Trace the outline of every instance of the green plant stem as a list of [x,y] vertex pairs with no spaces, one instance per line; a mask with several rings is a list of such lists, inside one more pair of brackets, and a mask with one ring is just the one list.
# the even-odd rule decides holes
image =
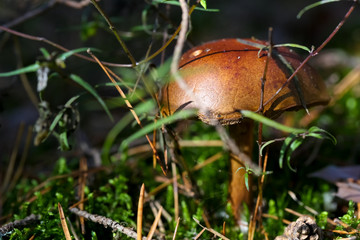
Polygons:
[[288,132],[296,134],[303,133],[307,131],[306,129],[294,128],[283,125],[272,120],[254,112],[246,110],[241,110],[241,114],[245,117],[247,117],[259,122],[260,122],[266,125],[277,129],[286,132]]

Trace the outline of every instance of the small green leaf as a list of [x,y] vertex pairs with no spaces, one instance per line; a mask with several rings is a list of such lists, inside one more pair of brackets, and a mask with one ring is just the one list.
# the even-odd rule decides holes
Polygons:
[[340,0],[322,0],[320,1],[319,1],[315,3],[309,5],[304,8],[298,13],[297,18],[298,19],[300,19],[303,14],[309,10],[315,7],[328,3],[342,1]]
[[84,47],[85,48],[80,48],[68,51],[59,55],[57,58],[57,62],[58,60],[63,62],[69,57],[77,53],[84,52],[88,50],[89,49],[92,51],[100,52],[100,50],[95,48],[88,48]]
[[266,142],[261,146],[260,151],[260,156],[263,156],[263,150],[264,148],[272,143],[276,142],[276,140],[270,140]]
[[304,139],[305,138],[300,138],[296,135],[294,134],[290,134],[285,140],[280,151],[279,164],[280,168],[282,168],[284,159],[287,161],[287,164],[289,168],[293,171],[295,171],[295,169],[291,167],[290,163],[291,155],[302,143]]
[[244,174],[245,181],[245,185],[247,190],[249,191],[249,174],[246,170],[245,176]]
[[290,170],[294,171],[295,173],[296,171],[296,169],[292,168],[291,164],[290,163],[291,158],[291,154],[301,145],[304,140],[304,138],[298,138],[294,140],[291,144],[286,153],[286,158],[287,164]]
[[51,56],[49,52],[44,48],[40,48],[40,50],[46,60],[50,60],[51,58]]
[[288,148],[288,146],[293,140],[296,136],[295,134],[290,134],[285,140],[281,148],[280,152],[279,163],[279,167],[282,168],[283,166],[283,160],[286,154],[286,152]]
[[309,132],[308,135],[309,136],[315,137],[321,139],[327,139],[332,141],[335,146],[337,143],[337,141],[335,137],[330,133],[325,130],[320,128],[316,126],[312,126],[308,131]]
[[67,133],[65,130],[64,132],[60,133],[59,137],[60,149],[62,151],[67,151],[71,149],[70,145],[69,145]]
[[35,63],[35,64],[30,65],[16,70],[4,73],[0,73],[0,77],[6,77],[18,75],[31,72],[35,72],[41,67],[39,63]]
[[[56,116],[51,124],[49,128],[49,134],[54,131],[55,127],[57,126],[63,115],[66,110],[66,108],[63,108]],[[80,95],[76,95],[78,96],[75,96],[68,100],[65,105],[67,107],[69,106],[80,97]]]
[[94,88],[80,77],[78,75],[72,74],[71,73],[70,77],[73,81],[77,83],[90,93],[90,94],[94,96],[99,103],[103,108],[111,120],[112,122],[113,118],[107,106],[104,101],[98,94]]
[[327,224],[328,212],[324,211],[322,212],[316,217],[317,219],[316,224],[317,222],[317,224],[321,229],[325,229]]
[[207,4],[206,0],[200,0],[200,2],[201,6],[205,9],[207,9]]

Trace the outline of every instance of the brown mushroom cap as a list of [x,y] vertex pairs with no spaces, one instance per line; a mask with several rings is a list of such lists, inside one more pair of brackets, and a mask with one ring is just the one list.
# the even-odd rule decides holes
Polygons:
[[[188,94],[173,81],[166,85],[161,92],[162,114],[171,115],[178,109],[189,108],[199,109],[199,118],[206,123],[219,122],[223,124],[234,124],[239,122],[242,118],[240,110],[257,111],[260,105],[261,83],[268,51],[261,51],[252,44],[247,45],[236,39],[224,39],[203,44],[189,50],[181,57],[179,72],[193,94]],[[264,115],[273,119],[284,111],[302,109],[301,98],[307,107],[329,103],[329,97],[324,83],[320,77],[309,65],[305,65],[298,73],[294,79],[282,89],[271,102],[264,107]],[[285,47],[275,48],[269,62],[264,93],[264,102],[271,98],[300,64],[302,60],[296,53]],[[267,45],[265,41],[251,40],[245,40],[257,44]]]

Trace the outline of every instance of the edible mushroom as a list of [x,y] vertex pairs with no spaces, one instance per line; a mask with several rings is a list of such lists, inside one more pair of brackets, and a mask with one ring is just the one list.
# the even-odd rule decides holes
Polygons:
[[[267,50],[260,50],[259,46],[266,46],[268,42],[251,39],[224,39],[216,41],[209,42],[191,49],[180,58],[179,71],[181,77],[187,85],[187,89],[181,88],[176,81],[171,81],[161,89],[160,97],[162,106],[161,110],[162,114],[168,116],[181,109],[197,109],[199,119],[208,124],[214,125],[216,124],[229,125],[229,136],[234,139],[241,153],[237,158],[230,154],[230,172],[229,197],[235,219],[239,221],[242,204],[246,203],[250,208],[252,202],[251,191],[252,181],[248,178],[249,192],[246,188],[244,161],[238,157],[245,154],[251,160],[253,141],[253,120],[242,117],[241,110],[257,111],[260,105],[262,77],[264,73],[265,64],[267,57]],[[300,57],[290,49],[285,47],[275,47],[272,52],[272,56],[269,60],[263,96],[264,107],[262,113],[269,118],[275,118],[285,111],[297,110],[317,105],[323,105],[328,103],[329,97],[324,83],[317,73],[308,65],[303,66],[296,75],[280,92],[276,92],[281,88],[288,78],[301,63]]]

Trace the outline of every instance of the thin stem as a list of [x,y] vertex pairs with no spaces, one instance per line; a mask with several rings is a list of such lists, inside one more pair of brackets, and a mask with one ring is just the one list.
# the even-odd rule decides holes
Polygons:
[[135,59],[127,47],[125,43],[121,38],[116,29],[110,20],[100,7],[95,0],[91,0],[92,3],[96,8],[108,24],[110,29],[113,33],[123,49],[132,63],[132,67],[135,67],[137,64]]
[[258,110],[256,111],[261,113],[263,113],[264,97],[264,92],[265,88],[266,78],[269,62],[272,56],[273,43],[272,38],[272,34],[273,30],[271,26],[268,33],[269,37],[268,36],[269,46],[267,56],[265,63],[265,65],[263,75],[261,79],[261,88],[260,101],[260,105]]
[[271,102],[279,93],[295,76],[299,71],[311,58],[315,56],[326,46],[343,25],[345,22],[349,17],[355,8],[356,4],[357,4],[357,0],[354,0],[353,4],[352,5],[347,12],[342,20],[336,27],[333,31],[326,39],[315,51],[311,51],[309,55],[307,57],[298,67],[293,73],[287,80],[276,92],[271,98],[264,103],[264,107],[265,106]]
[[[0,26],[0,30],[2,30],[11,34],[27,39],[40,42],[44,42],[49,45],[53,46],[55,48],[65,52],[69,52],[70,50],[56,43],[46,39],[46,38],[35,36],[19,32],[11,29],[4,26]],[[103,65],[111,67],[132,67],[132,65],[130,64],[118,64],[107,62],[101,62]],[[97,62],[93,59],[89,57],[82,55],[83,54],[74,53],[73,55],[82,59],[96,63]]]
[[[12,21],[5,24],[2,26],[10,28],[20,24],[43,13],[44,12],[55,5],[57,2],[58,4],[58,0],[52,0],[47,3],[47,4],[40,6],[40,7],[30,11]],[[4,31],[6,30],[1,29],[0,32]]]

